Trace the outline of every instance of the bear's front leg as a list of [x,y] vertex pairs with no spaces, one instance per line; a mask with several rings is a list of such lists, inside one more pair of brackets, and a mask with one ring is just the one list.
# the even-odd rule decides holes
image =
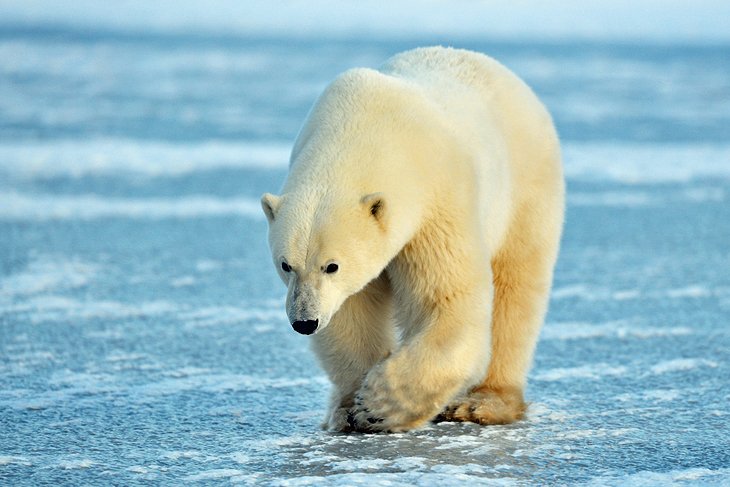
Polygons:
[[313,347],[316,355],[333,384],[329,408],[322,427],[330,431],[351,431],[352,427],[349,421],[349,412],[354,405],[354,397],[368,371],[377,363],[383,360],[395,347],[394,327],[392,321],[391,291],[388,277],[384,274],[374,280],[358,293],[349,297],[333,317],[327,327],[313,336]]
[[355,404],[350,413],[349,422],[354,430],[366,432],[386,431],[393,432],[404,431],[418,427],[436,416],[452,398],[480,380],[485,373],[489,357],[489,290],[481,287],[459,295],[453,294],[435,311],[426,325],[406,340],[398,351],[372,369],[367,375],[355,397]]

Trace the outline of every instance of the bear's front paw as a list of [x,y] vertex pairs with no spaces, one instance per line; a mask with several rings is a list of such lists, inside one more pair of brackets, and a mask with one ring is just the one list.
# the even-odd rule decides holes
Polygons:
[[362,432],[396,432],[405,431],[417,426],[419,416],[413,409],[413,404],[407,404],[403,399],[404,391],[397,388],[386,377],[381,368],[377,368],[369,373],[355,397],[354,406],[349,410],[348,423],[352,430]]
[[322,425],[322,429],[332,432],[349,432],[353,431],[351,420],[351,413],[346,407],[339,407],[333,409],[329,414],[326,421]]
[[379,432],[387,432],[391,430],[385,428],[385,417],[376,416],[369,408],[364,405],[364,400],[359,394],[356,398],[356,405],[348,411],[347,419],[349,430],[368,433]]
[[[387,421],[382,407],[378,407],[376,402],[372,401],[368,401],[366,406],[364,396],[358,395],[356,398],[356,405],[348,411],[347,420],[350,431],[355,431],[367,433],[382,432],[388,432],[393,431],[388,427],[393,421]],[[370,409],[372,406],[373,410]]]

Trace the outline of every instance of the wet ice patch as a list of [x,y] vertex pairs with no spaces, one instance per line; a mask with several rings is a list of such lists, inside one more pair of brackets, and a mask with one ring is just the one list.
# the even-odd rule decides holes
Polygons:
[[672,289],[668,290],[667,293],[668,297],[673,298],[700,298],[707,297],[712,295],[711,291],[705,287],[700,285],[687,286],[687,287]]
[[612,429],[598,428],[599,429],[579,430],[571,430],[556,433],[556,438],[569,441],[594,438],[617,438],[626,437],[640,432],[640,430],[633,428]]
[[474,474],[485,473],[485,467],[476,464],[470,463],[465,464],[461,464],[457,466],[456,465],[440,464],[432,466],[430,470],[432,472],[448,474]]
[[123,319],[144,317],[172,313],[179,310],[179,306],[168,301],[153,301],[136,303],[125,303],[117,301],[103,301],[89,300],[83,301],[69,297],[48,295],[30,298],[16,304],[5,306],[3,313],[21,313],[27,316],[31,322],[36,323],[47,321],[62,321],[70,319]]
[[220,269],[224,265],[222,262],[208,259],[204,259],[202,260],[198,260],[195,265],[198,272],[204,273],[209,272]]
[[0,372],[9,373],[20,375],[30,374],[36,367],[58,363],[59,359],[52,353],[47,351],[29,351],[8,346],[5,349],[5,356],[9,357],[8,363],[0,364]]
[[70,403],[79,404],[84,401],[93,401],[92,396],[105,393],[112,392],[117,390],[116,386],[110,385],[105,388],[99,387],[89,388],[88,385],[81,385],[78,387],[69,387],[57,390],[51,390],[40,392],[21,389],[16,389],[10,394],[6,394],[0,395],[0,406],[11,408],[16,410],[39,411],[53,407],[63,403]]
[[16,272],[0,279],[0,297],[28,296],[50,291],[78,289],[85,286],[96,276],[99,271],[98,265],[65,256],[45,255],[32,260],[24,270]]
[[238,452],[230,454],[230,458],[235,462],[239,464],[244,464],[248,463],[252,460],[251,459],[250,455],[244,452]]
[[604,475],[595,477],[585,484],[588,486],[620,485],[635,486],[648,486],[685,485],[726,485],[727,478],[730,474],[730,468],[722,468],[715,470],[703,468],[692,468],[684,470],[674,470],[667,472],[660,472],[644,471],[632,474],[626,474]]
[[554,288],[551,292],[551,300],[576,299],[580,299],[586,301],[611,300],[625,301],[631,299],[637,299],[643,295],[639,290],[629,289],[613,290],[605,287],[589,286],[582,284],[574,284],[572,285],[562,286]]
[[696,359],[680,359],[665,361],[659,363],[651,367],[650,371],[654,374],[662,374],[690,370],[707,367],[712,368],[718,367],[718,363],[704,359],[694,358]]
[[392,466],[395,468],[406,471],[415,471],[422,470],[427,468],[427,459],[420,457],[403,457],[396,459],[392,462]]
[[442,449],[448,449],[469,450],[474,448],[484,446],[484,441],[480,437],[471,435],[457,435],[455,436],[450,436],[447,443],[446,442],[433,448],[437,450]]
[[87,469],[95,465],[97,463],[90,459],[70,459],[68,460],[64,460],[58,463],[57,466],[62,469],[67,470],[83,469]]
[[306,446],[314,443],[314,438],[302,435],[291,435],[293,436],[288,436],[265,438],[258,440],[249,441],[246,446],[255,452],[265,452],[273,449],[277,449],[294,446]]
[[50,385],[73,388],[74,390],[93,391],[100,391],[105,389],[110,385],[116,382],[115,376],[103,373],[77,372],[66,369],[59,371],[53,373],[48,382]]
[[196,281],[193,276],[182,276],[177,278],[170,280],[170,285],[177,288],[184,287],[189,287],[195,285]]
[[551,292],[551,299],[556,300],[575,298],[581,298],[592,297],[593,293],[591,293],[587,286],[578,284],[579,285],[572,285],[560,287],[553,288]]
[[[730,179],[730,145],[722,144],[640,144],[590,143],[566,143],[563,148],[566,178],[578,180],[611,180],[624,183],[688,182],[694,179],[708,179],[713,178]],[[646,204],[645,194],[637,193],[624,193],[624,197],[619,195],[607,198],[608,202],[616,203]],[[709,194],[702,194],[703,199]],[[660,165],[655,163],[662,160]]]
[[105,197],[93,194],[79,195],[61,195],[21,193],[16,191],[0,192],[0,220],[42,221],[55,220],[94,220],[104,218],[125,218],[149,220],[162,219],[179,219],[230,216],[239,216],[251,219],[263,219],[259,201],[252,198],[218,198],[207,196],[189,196],[177,198],[129,198]]
[[700,203],[710,202],[717,203],[725,201],[725,192],[718,188],[697,188],[690,190],[668,193],[661,193],[628,189],[611,191],[569,192],[567,196],[567,204],[575,207],[588,206],[629,207],[665,206],[669,203],[683,202]]
[[135,362],[141,360],[147,359],[149,357],[145,354],[137,353],[113,352],[108,354],[105,361],[114,363],[119,362]]
[[152,478],[157,478],[158,474],[167,470],[167,468],[159,465],[152,464],[150,465],[134,465],[127,468],[126,470],[132,473],[140,475],[144,475],[151,479]]
[[172,451],[162,454],[160,458],[167,460],[175,461],[184,460],[191,460],[199,462],[208,462],[213,461],[218,459],[218,457],[207,455],[199,451],[195,450],[187,450],[183,451]]
[[642,391],[635,393],[630,393],[622,394],[616,397],[616,400],[626,403],[636,401],[638,397],[645,401],[652,402],[665,402],[674,401],[682,397],[682,392],[678,390],[668,389],[664,389],[662,390],[652,390]]
[[682,193],[686,200],[699,203],[706,202],[722,202],[726,200],[727,196],[726,192],[721,188],[709,187],[711,188],[691,188],[683,190]]
[[[266,323],[271,322],[286,322],[288,323],[285,312],[279,304],[276,308],[263,308],[259,307],[243,308],[232,306],[216,306],[200,308],[180,313],[180,319],[190,327],[203,327],[216,326],[254,321]],[[265,332],[271,329],[270,325],[264,324],[259,324],[258,332]]]
[[220,480],[224,479],[235,480],[234,477],[245,476],[246,472],[236,469],[212,469],[185,477],[186,481]]
[[667,298],[678,299],[697,299],[711,297],[727,297],[730,293],[730,288],[721,286],[713,287],[703,284],[694,284],[682,287],[665,289],[642,290],[636,289],[624,289],[614,290],[607,287],[597,286],[590,286],[582,284],[573,284],[555,287],[551,292],[551,300],[579,299],[585,301],[623,301],[641,299],[663,300]]
[[642,296],[642,291],[635,289],[626,289],[622,290],[612,291],[609,294],[608,299],[616,301],[623,301],[640,299]]
[[402,472],[398,473],[382,472],[377,473],[365,472],[357,472],[334,474],[323,476],[307,476],[291,478],[285,478],[274,481],[271,485],[284,487],[301,486],[353,486],[376,487],[409,487],[414,485],[433,486],[478,485],[511,486],[516,484],[514,479],[507,478],[503,479],[490,479],[486,482],[484,477],[459,472],[458,466],[453,470],[445,473],[435,472]]
[[616,338],[620,339],[633,338],[643,339],[647,338],[691,335],[693,331],[686,327],[649,327],[638,325],[630,325],[623,321],[602,324],[578,323],[548,323],[541,331],[541,340],[571,340],[605,338]]
[[625,375],[629,370],[623,366],[614,366],[603,364],[588,365],[570,368],[556,368],[537,373],[534,377],[535,380],[552,382],[557,381],[577,379],[584,379],[595,380],[605,376],[614,376]]
[[215,393],[229,391],[259,391],[264,390],[292,388],[315,384],[322,387],[330,382],[323,376],[318,376],[306,378],[269,378],[249,375],[226,373],[210,373],[202,372],[195,375],[186,374],[161,381],[153,382],[134,387],[135,393],[151,396],[165,396],[192,390]]
[[[110,393],[114,393],[123,390],[123,386],[117,382],[117,377],[105,373],[75,372],[67,369],[53,372],[44,385],[43,390],[17,389],[9,391],[5,394],[0,394],[0,406],[10,407],[19,410],[43,410],[64,403],[73,403],[78,404],[83,401],[93,401],[97,397]],[[47,363],[35,365],[50,365]],[[52,363],[55,367],[58,363]],[[11,356],[12,360],[17,358]]]
[[392,462],[388,460],[376,458],[366,458],[362,459],[352,459],[336,461],[329,464],[330,468],[336,471],[358,471],[379,470],[390,465]]
[[4,142],[0,144],[0,173],[26,179],[33,179],[57,177],[111,176],[139,175],[149,177],[166,177],[183,175],[195,172],[229,168],[240,169],[286,169],[292,144],[287,141],[263,141],[249,142],[209,141],[198,143],[170,142],[138,139],[134,140],[105,138],[94,140],[46,140],[23,143]]
[[642,392],[643,397],[648,400],[651,401],[663,402],[668,401],[673,401],[681,397],[681,392],[677,390],[653,390],[649,391]]
[[102,373],[63,371],[56,372],[48,379],[46,388],[42,391],[16,388],[11,391],[0,391],[0,406],[21,410],[42,410],[65,403],[79,404],[84,401],[92,402],[103,396],[110,394],[125,394],[129,402],[134,403],[162,400],[166,397],[191,391],[195,391],[214,394],[219,393],[247,391],[267,391],[315,385],[321,388],[329,383],[324,376],[296,379],[270,378],[228,373],[212,373],[202,369],[170,371],[166,374],[173,377],[140,384],[128,384],[118,380],[119,376]]
[[557,409],[545,403],[531,403],[527,412],[527,420],[531,423],[542,423],[546,422],[555,423],[563,423],[569,420],[574,415],[566,411]]
[[573,206],[615,206],[626,207],[645,206],[659,204],[655,197],[647,192],[625,190],[623,191],[597,192],[584,193],[574,192],[568,193],[567,198],[568,205]]
[[315,466],[326,465],[331,466],[337,463],[343,459],[340,456],[324,454],[321,450],[316,450],[314,451],[306,451],[302,453],[303,459],[299,461],[301,465],[310,466]]
[[26,457],[20,456],[12,456],[0,455],[0,466],[11,465],[31,466],[32,462]]

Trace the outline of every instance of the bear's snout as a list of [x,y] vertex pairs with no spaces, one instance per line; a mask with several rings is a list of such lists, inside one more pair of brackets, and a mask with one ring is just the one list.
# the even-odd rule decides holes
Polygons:
[[316,330],[319,324],[319,320],[305,320],[303,321],[296,321],[292,323],[293,329],[297,332],[304,335],[309,335],[313,334]]

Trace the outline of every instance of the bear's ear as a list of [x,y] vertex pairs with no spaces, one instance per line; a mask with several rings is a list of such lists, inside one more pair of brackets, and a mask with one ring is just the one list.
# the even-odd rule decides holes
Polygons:
[[279,208],[281,201],[281,197],[268,193],[264,193],[261,198],[261,202],[262,208],[267,218],[270,223],[275,219],[275,216]]
[[377,221],[382,224],[386,208],[384,194],[379,192],[377,193],[373,193],[363,196],[360,203],[365,207],[371,216]]

